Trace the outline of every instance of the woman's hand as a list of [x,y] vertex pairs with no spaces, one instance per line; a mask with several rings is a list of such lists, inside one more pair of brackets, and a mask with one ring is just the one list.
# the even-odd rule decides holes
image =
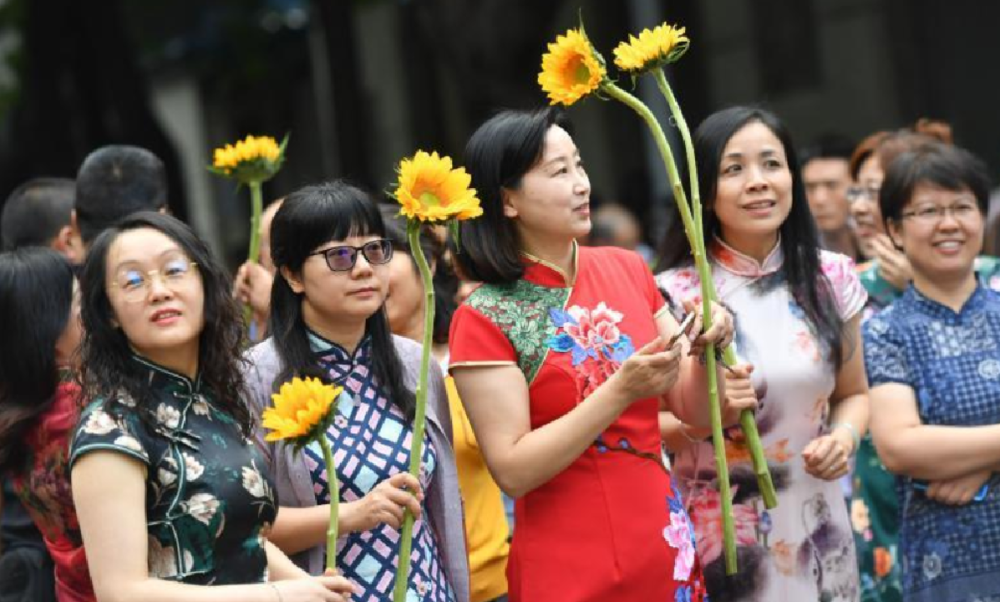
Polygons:
[[685,312],[695,312],[696,317],[690,332],[695,333],[701,333],[692,340],[690,354],[696,356],[701,355],[708,344],[715,344],[717,349],[724,349],[732,342],[734,333],[733,318],[727,310],[716,302],[711,303],[711,326],[707,331],[702,332],[704,322],[703,317],[703,304],[688,300],[684,302]]
[[802,451],[806,472],[816,478],[829,481],[837,479],[848,473],[850,455],[852,451],[853,442],[844,442],[841,434],[843,429],[837,429],[831,434],[820,436],[809,443]]
[[233,291],[234,298],[246,305],[250,305],[258,316],[267,317],[269,311],[271,291],[273,284],[274,276],[266,269],[255,262],[245,262],[239,269],[234,280]]
[[635,400],[660,396],[667,392],[677,381],[682,355],[681,341],[675,341],[671,349],[665,349],[668,342],[658,335],[655,339],[631,355],[612,376],[608,383],[613,383],[630,403]]
[[372,530],[382,523],[398,530],[402,527],[405,510],[409,510],[417,520],[421,515],[421,502],[424,496],[418,480],[408,473],[398,473],[381,482],[357,503],[356,515],[352,523],[353,530],[359,532]]
[[912,279],[912,269],[906,256],[899,250],[895,246],[887,235],[879,234],[872,238],[872,245],[877,261],[879,275],[897,290],[904,290]]
[[992,471],[981,471],[952,479],[936,481],[930,483],[926,492],[926,497],[943,504],[952,505],[964,505],[970,502],[992,475]]
[[274,582],[269,584],[275,591],[275,602],[348,602],[354,590],[353,584],[345,577],[337,575],[329,568],[323,576],[309,577],[298,579]]
[[726,392],[723,409],[722,420],[724,427],[731,426],[737,423],[743,410],[755,410],[759,403],[750,376],[753,370],[753,366],[749,364],[739,364],[733,366],[725,372],[726,384]]

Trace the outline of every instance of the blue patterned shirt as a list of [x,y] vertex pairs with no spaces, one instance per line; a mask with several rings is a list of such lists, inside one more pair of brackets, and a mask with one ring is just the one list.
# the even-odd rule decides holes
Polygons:
[[[345,391],[337,401],[337,412],[327,434],[339,478],[341,502],[357,501],[390,476],[409,470],[412,424],[388,398],[371,371],[371,338],[366,336],[352,355],[338,345],[310,332],[310,342],[320,366],[335,383],[344,387]],[[338,540],[337,568],[363,592],[352,596],[354,602],[373,602],[391,599],[399,554],[400,532],[384,523],[369,531],[349,533]],[[425,520],[414,522],[413,542],[407,601],[449,602],[455,599],[441,564],[436,533]],[[321,449],[314,443],[304,449],[305,463],[311,474],[318,504],[329,503],[328,479]],[[424,492],[429,488],[437,462],[436,450],[425,433],[420,478]],[[427,517],[427,509],[424,503],[423,514]]]
[[[895,303],[872,318],[864,326],[865,363],[871,388],[895,382],[913,388],[922,424],[969,427],[1000,423],[1000,294],[979,285],[958,313],[925,297],[912,286]],[[989,492],[985,500],[955,507],[934,502],[913,487],[913,480],[902,476],[897,479],[901,511],[899,551],[903,561],[903,599],[915,601],[954,601],[991,600],[1000,595],[1000,478],[995,473],[989,482]]]

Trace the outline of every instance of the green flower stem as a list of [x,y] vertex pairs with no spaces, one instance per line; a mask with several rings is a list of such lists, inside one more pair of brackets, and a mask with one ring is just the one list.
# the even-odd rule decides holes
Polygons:
[[[262,191],[262,182],[257,180],[253,180],[248,183],[250,190],[252,207],[251,210],[251,229],[248,256],[248,261],[256,263],[259,261],[260,247],[261,242],[260,229],[263,208]],[[245,324],[250,325],[253,315],[252,307],[249,303],[244,306],[243,315]]]
[[[689,129],[680,107],[665,76],[663,68],[657,68],[651,72],[670,109],[679,130],[685,146],[688,168],[691,194],[692,210],[698,231],[703,234],[698,238],[704,246],[704,238],[700,192],[693,145]],[[740,422],[751,456],[756,477],[766,508],[771,509],[777,506],[776,494],[753,413],[749,409],[740,413]],[[723,360],[731,366],[738,361],[731,346],[723,351]],[[703,295],[706,303],[705,312],[708,316],[708,301],[717,299],[713,284],[712,298]]]
[[[704,305],[703,317],[705,329],[710,326],[711,302],[714,298],[714,289],[709,266],[705,256],[703,239],[695,223],[669,146],[661,126],[647,106],[634,96],[623,90],[610,81],[601,84],[601,89],[613,98],[622,102],[639,114],[650,129],[661,155],[673,188],[675,197],[701,280]],[[727,574],[734,574],[737,569],[735,536],[729,478],[721,420],[721,412],[714,346],[710,344],[706,350],[709,400],[712,433],[721,504],[725,561]]]
[[[326,467],[330,501],[330,516],[327,530],[326,549],[326,569],[336,569],[336,548],[338,536],[340,487],[336,469],[333,459],[330,446],[326,434],[326,429],[318,434],[317,439],[322,450]],[[337,413],[337,399],[329,411]]]
[[[431,271],[420,245],[420,222],[411,218],[407,225],[408,242],[419,271],[423,283],[425,300],[424,313],[424,330],[422,346],[421,365],[416,393],[416,409],[414,419],[409,472],[416,478],[420,478],[419,470],[421,465],[422,448],[425,426],[426,402],[435,310],[435,298]],[[407,589],[412,543],[414,517],[408,510],[405,514],[401,537],[400,553],[393,597],[393,602],[405,602]]]

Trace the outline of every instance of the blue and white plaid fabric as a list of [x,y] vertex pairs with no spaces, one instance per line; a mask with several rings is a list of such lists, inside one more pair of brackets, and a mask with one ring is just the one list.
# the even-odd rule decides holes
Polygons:
[[[321,366],[335,383],[344,386],[345,391],[337,401],[337,412],[327,434],[339,478],[342,502],[358,501],[380,483],[395,474],[408,471],[412,436],[411,424],[394,404],[390,403],[371,372],[371,340],[366,335],[352,357],[342,347],[311,334],[311,345]],[[391,599],[398,562],[400,532],[383,524],[370,531],[350,533],[338,540],[337,568],[364,592],[351,595],[354,602],[374,602]],[[447,602],[455,599],[439,561],[437,538],[432,527],[423,519],[415,522],[407,600]],[[311,473],[318,505],[329,503],[328,479],[321,449],[316,443],[304,449],[305,462]],[[421,484],[425,491],[430,486],[436,463],[436,452],[425,434],[422,455]]]

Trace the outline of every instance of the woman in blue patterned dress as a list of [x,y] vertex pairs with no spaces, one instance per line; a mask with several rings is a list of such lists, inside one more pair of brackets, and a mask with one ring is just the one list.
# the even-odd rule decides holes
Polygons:
[[172,217],[151,212],[133,214],[99,236],[90,249],[81,279],[83,325],[85,329],[82,351],[84,396],[91,401],[78,421],[69,461],[73,497],[94,591],[99,601],[342,602],[352,586],[342,577],[309,577],[267,540],[277,510],[272,481],[250,438],[253,420],[245,402],[245,386],[234,350],[243,338],[242,322],[230,292],[230,278],[190,229]]
[[1000,481],[994,471],[1000,470],[1000,296],[976,280],[974,261],[982,246],[989,188],[985,167],[968,152],[954,147],[934,146],[902,154],[889,166],[880,194],[881,211],[892,240],[906,255],[913,269],[913,282],[899,300],[867,322],[864,329],[866,365],[871,385],[872,431],[877,449],[887,468],[901,477],[897,482],[901,508],[899,551],[903,566],[903,597],[913,601],[1000,601]]
[[[341,489],[337,569],[356,585],[355,602],[390,599],[398,564],[401,522],[407,509],[416,516],[407,598],[438,602],[469,601],[468,569],[460,493],[451,441],[452,427],[441,373],[431,371],[420,481],[408,475],[416,385],[421,345],[392,335],[384,309],[392,250],[379,209],[365,192],[339,181],[301,189],[287,198],[273,220],[271,232],[272,258],[280,274],[272,290],[270,329],[274,337],[252,349],[250,356],[252,367],[248,376],[252,400],[259,412],[270,403],[270,394],[294,376],[311,376],[344,386],[346,392],[337,400],[336,415],[327,433]],[[320,449],[315,445],[296,455],[282,445],[266,443],[258,431],[258,443],[274,474],[282,508],[272,535],[277,545],[313,574],[321,571],[329,509],[328,478]]]

